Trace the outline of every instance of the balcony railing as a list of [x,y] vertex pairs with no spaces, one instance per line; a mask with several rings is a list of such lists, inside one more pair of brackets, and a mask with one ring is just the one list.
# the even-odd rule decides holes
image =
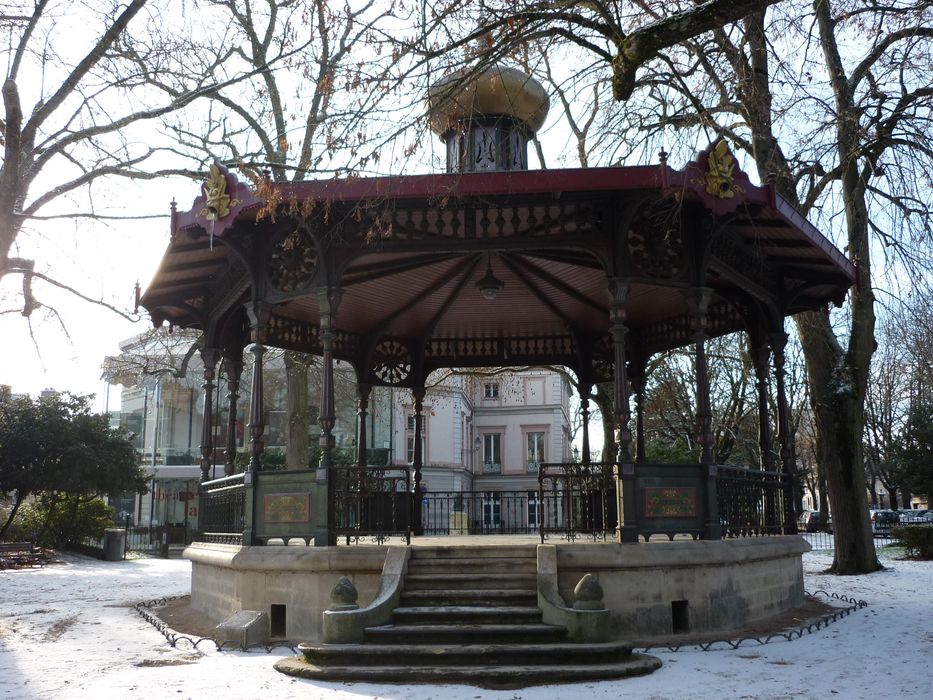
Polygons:
[[501,469],[501,463],[485,462],[483,464],[483,474],[500,474],[502,470]]

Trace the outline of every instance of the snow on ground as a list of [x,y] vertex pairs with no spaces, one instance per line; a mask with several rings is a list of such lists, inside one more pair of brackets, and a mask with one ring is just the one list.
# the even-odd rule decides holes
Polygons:
[[466,700],[540,700],[557,697],[678,699],[683,698],[824,698],[929,698],[929,664],[933,656],[933,562],[907,562],[884,557],[886,570],[858,577],[840,577],[821,574],[831,563],[831,554],[813,551],[803,558],[808,591],[820,589],[867,601],[870,606],[800,639],[719,651],[655,652],[665,666],[648,677],[494,692],[464,685],[430,686],[319,683],[287,677],[272,669],[273,660],[290,653],[217,652],[210,643],[203,651],[171,649],[160,634],[131,609],[136,602],[189,592],[190,564],[183,560],[142,559],[109,563],[66,554],[62,563],[40,570],[0,571],[0,698],[147,698],[293,698],[424,700],[459,698]]

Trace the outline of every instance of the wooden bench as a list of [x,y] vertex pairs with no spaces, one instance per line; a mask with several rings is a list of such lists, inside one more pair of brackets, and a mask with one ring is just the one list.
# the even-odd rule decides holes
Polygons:
[[42,567],[46,563],[47,557],[44,551],[40,548],[29,542],[16,542],[12,543],[0,543],[0,569],[32,567]]

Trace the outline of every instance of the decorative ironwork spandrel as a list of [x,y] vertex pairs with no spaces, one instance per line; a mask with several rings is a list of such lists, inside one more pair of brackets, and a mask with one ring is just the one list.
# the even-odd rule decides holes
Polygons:
[[379,342],[374,350],[372,362],[372,371],[380,380],[390,385],[397,385],[405,381],[410,375],[412,363],[411,355],[407,347],[397,340],[386,339]]
[[273,287],[282,292],[289,293],[306,287],[310,284],[315,272],[317,260],[317,248],[314,242],[308,234],[301,231],[296,230],[283,237],[273,247],[269,264],[269,279]]
[[680,212],[681,203],[672,199],[664,199],[643,208],[633,220],[628,233],[627,242],[631,262],[636,271],[648,277],[664,279],[674,277],[680,272],[684,246],[681,229]]

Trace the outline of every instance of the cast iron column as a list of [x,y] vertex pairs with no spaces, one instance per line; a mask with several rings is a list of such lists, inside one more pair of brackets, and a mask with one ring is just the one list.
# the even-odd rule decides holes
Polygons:
[[412,509],[413,525],[413,531],[415,535],[422,535],[423,531],[421,515],[421,509],[422,499],[421,486],[423,459],[422,441],[423,423],[423,401],[426,390],[422,387],[412,390],[415,423],[412,466],[414,471],[413,480],[413,505]]
[[228,392],[227,396],[228,406],[227,435],[225,457],[224,472],[226,476],[234,475],[237,443],[236,427],[237,421],[237,403],[239,395],[239,384],[243,366],[242,357],[239,353],[237,357],[229,356],[224,358],[223,365],[228,382]]
[[774,456],[772,450],[772,436],[769,403],[769,370],[770,350],[768,346],[762,343],[751,349],[750,352],[753,359],[756,382],[758,406],[759,432],[760,467],[764,471],[774,471]]
[[696,387],[697,441],[701,448],[700,464],[710,465],[713,461],[712,415],[709,388],[709,374],[705,346],[708,328],[707,310],[712,290],[707,288],[695,288],[688,298],[691,338],[695,346],[696,368]]
[[360,470],[364,470],[367,466],[368,462],[368,445],[366,423],[368,405],[372,387],[369,385],[358,383],[358,412],[357,410],[358,424],[357,457],[357,465]]
[[705,539],[721,539],[722,527],[720,520],[718,497],[718,468],[713,463],[712,415],[709,390],[709,375],[705,348],[708,326],[707,312],[712,290],[708,288],[699,287],[690,291],[687,298],[691,333],[691,338],[695,343],[696,365],[696,382],[698,442],[701,448],[700,463],[704,472],[706,493],[704,535]]
[[320,336],[322,351],[322,376],[320,410],[319,420],[321,428],[319,443],[321,455],[315,478],[316,482],[326,496],[326,523],[321,519],[315,533],[315,546],[336,546],[334,493],[332,491],[333,482],[331,471],[334,465],[333,454],[335,443],[333,432],[336,422],[334,388],[334,369],[333,365],[334,335],[333,323],[340,297],[338,291],[332,288],[318,289],[318,303],[320,311]]
[[793,440],[790,427],[790,415],[785,386],[785,349],[788,335],[783,330],[771,334],[771,343],[774,359],[778,420],[778,437],[780,448],[781,471],[784,479],[783,500],[783,530],[785,534],[797,534],[795,501],[796,483],[795,462]]
[[[772,447],[772,435],[769,405],[769,371],[770,349],[765,343],[756,342],[756,346],[750,349],[750,353],[753,360],[756,379],[759,428],[760,470],[769,473],[773,473],[775,469],[774,458]],[[764,524],[766,531],[773,533],[780,530],[780,519],[777,509],[776,493],[769,482],[765,482],[764,505]]]
[[636,495],[635,468],[631,454],[631,443],[629,393],[626,371],[626,357],[625,346],[628,329],[625,324],[628,283],[612,279],[609,284],[610,304],[610,332],[612,337],[614,353],[614,406],[617,429],[617,464],[618,538],[621,542],[636,543],[638,538],[638,529],[636,509]]
[[580,390],[581,409],[582,425],[582,456],[581,463],[584,465],[590,465],[591,461],[590,455],[589,436],[589,398],[592,388],[592,384],[588,383],[580,383]]
[[252,372],[248,429],[250,437],[248,472],[254,473],[261,470],[262,455],[264,450],[263,436],[264,431],[263,374],[263,358],[267,348],[261,342],[254,342],[249,351],[254,357]]
[[636,447],[635,458],[636,463],[644,463],[646,450],[645,441],[644,410],[644,391],[646,382],[643,371],[640,376],[633,377],[631,381],[634,394],[635,403],[636,425],[635,443]]
[[202,424],[202,434],[200,448],[200,465],[202,482],[210,480],[210,473],[213,451],[213,404],[216,370],[219,353],[217,348],[204,348],[200,352],[204,368],[203,370],[204,410]]

